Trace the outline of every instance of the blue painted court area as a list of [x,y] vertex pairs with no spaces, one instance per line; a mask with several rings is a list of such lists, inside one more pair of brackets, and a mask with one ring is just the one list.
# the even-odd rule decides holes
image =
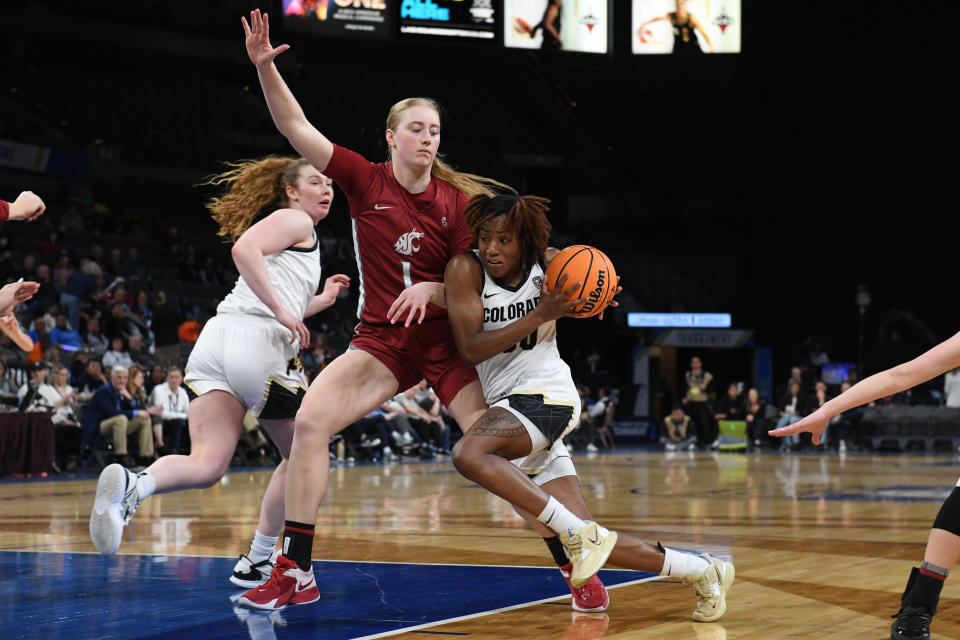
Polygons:
[[798,499],[803,500],[818,500],[823,499],[835,501],[879,501],[908,502],[942,502],[948,497],[953,489],[953,486],[905,485],[895,485],[883,487],[865,487],[858,490],[850,490],[840,493],[829,493],[805,496]]
[[[231,558],[8,552],[0,552],[0,639],[25,638],[41,640],[91,638],[249,638],[253,640],[305,638],[342,639],[372,636],[562,596],[570,593],[556,568],[541,568],[395,563],[313,562],[321,597],[319,602],[270,613],[243,609],[234,603],[242,592],[228,582],[235,559]],[[652,579],[654,574],[629,571],[604,570],[599,575],[607,586]]]

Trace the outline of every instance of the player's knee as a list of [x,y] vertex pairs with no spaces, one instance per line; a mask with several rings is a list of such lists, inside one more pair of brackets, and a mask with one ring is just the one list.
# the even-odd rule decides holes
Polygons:
[[944,530],[955,535],[960,536],[960,487],[955,487],[951,493],[942,505],[933,524],[933,528]]
[[454,446],[451,452],[451,459],[456,470],[463,475],[469,477],[475,468],[476,454],[469,445],[467,438],[461,438]]

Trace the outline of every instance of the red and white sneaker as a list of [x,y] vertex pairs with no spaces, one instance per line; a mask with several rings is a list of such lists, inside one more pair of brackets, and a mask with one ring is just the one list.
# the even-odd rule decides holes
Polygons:
[[243,594],[238,601],[242,605],[258,609],[269,610],[280,610],[289,604],[294,605],[314,602],[321,597],[315,580],[312,567],[307,571],[301,570],[296,563],[282,555],[279,554],[269,579],[263,584]]
[[573,587],[570,580],[572,568],[572,562],[559,568],[572,593],[572,607],[575,611],[586,612],[603,612],[609,605],[609,595],[600,579],[595,575],[585,584],[581,588]]

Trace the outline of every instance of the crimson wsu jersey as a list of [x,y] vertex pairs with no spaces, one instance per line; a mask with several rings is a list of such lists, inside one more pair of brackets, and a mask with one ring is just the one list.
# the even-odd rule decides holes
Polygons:
[[[357,314],[360,319],[371,324],[386,324],[389,307],[404,288],[421,281],[442,282],[446,264],[452,257],[470,250],[471,238],[462,214],[468,198],[446,182],[434,178],[425,192],[411,195],[395,180],[391,163],[374,164],[352,151],[334,144],[334,152],[329,164],[323,173],[335,181],[347,195],[351,213],[354,243],[359,273],[360,295]],[[430,304],[425,319],[431,319],[445,315],[444,309]]]

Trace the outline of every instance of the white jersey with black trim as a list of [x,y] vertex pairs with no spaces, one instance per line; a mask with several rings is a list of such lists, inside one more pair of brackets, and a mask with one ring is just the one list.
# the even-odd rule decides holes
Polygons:
[[[578,398],[568,365],[561,359],[556,342],[556,321],[545,322],[518,343],[480,363],[476,367],[487,403],[492,405],[510,393],[529,393],[542,394],[547,398]],[[539,301],[544,273],[542,264],[534,264],[519,285],[512,287],[497,284],[484,270],[481,297],[484,310],[483,331],[491,331],[505,327],[533,310]],[[478,251],[473,250],[474,257],[479,261]]]
[[[316,294],[320,283],[321,273],[319,242],[314,231],[314,244],[309,248],[291,247],[265,256],[268,275],[284,307],[297,318],[303,318],[308,304]],[[235,313],[274,318],[274,314],[267,306],[253,291],[241,275],[233,289],[217,307],[217,313]]]

